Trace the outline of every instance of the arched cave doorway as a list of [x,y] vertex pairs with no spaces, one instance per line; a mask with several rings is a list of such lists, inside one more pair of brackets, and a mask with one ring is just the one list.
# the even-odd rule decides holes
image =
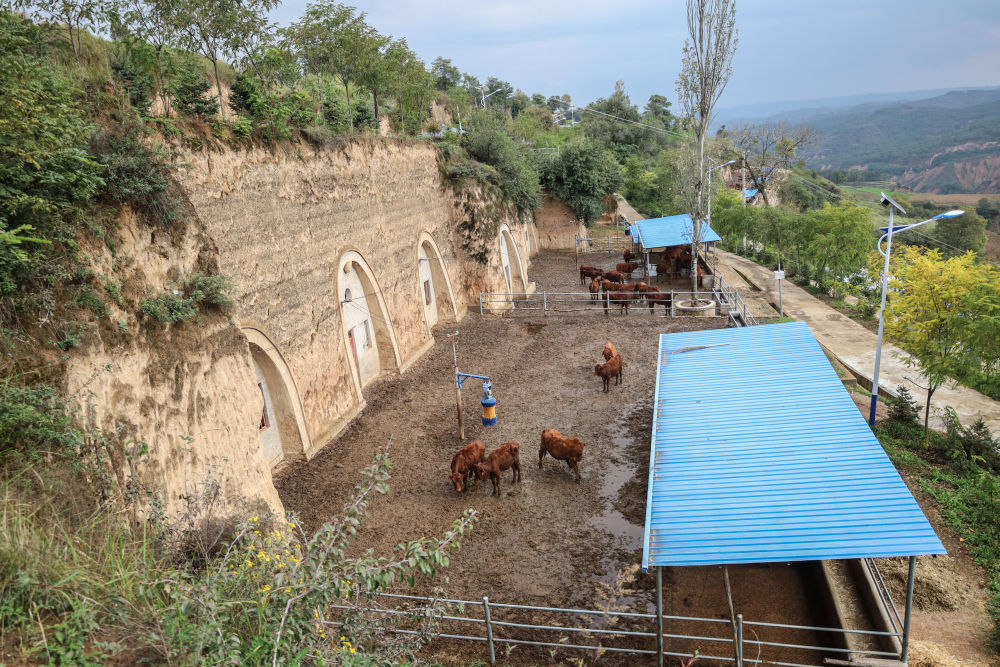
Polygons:
[[453,291],[450,280],[436,245],[427,232],[421,234],[418,246],[418,271],[419,293],[428,330],[439,322],[457,318],[457,310]]
[[352,251],[342,256],[338,273],[338,291],[344,327],[345,342],[358,392],[365,386],[384,369],[399,369],[401,362],[395,333],[382,292],[368,264],[359,253]]
[[501,259],[502,268],[509,292],[520,293],[525,293],[527,284],[523,273],[522,264],[518,247],[506,225],[502,225],[500,233]]
[[302,459],[310,448],[310,441],[298,392],[289,368],[283,358],[269,338],[260,329],[244,327],[243,332],[247,337],[258,386],[262,400],[262,406],[257,427],[265,458],[273,468],[285,459]]

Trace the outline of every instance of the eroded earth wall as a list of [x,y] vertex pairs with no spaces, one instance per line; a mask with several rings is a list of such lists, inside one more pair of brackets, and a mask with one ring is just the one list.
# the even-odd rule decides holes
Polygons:
[[[197,219],[181,251],[149,232],[136,231],[134,243],[106,262],[121,264],[126,254],[149,292],[174,287],[181,276],[211,265],[233,282],[235,304],[227,313],[172,325],[155,323],[158,341],[138,340],[126,349],[95,349],[74,362],[70,390],[86,387],[107,426],[127,412],[130,434],[151,443],[153,479],[165,487],[168,504],[210,469],[223,480],[223,495],[259,501],[278,511],[281,506],[270,477],[273,454],[265,453],[260,432],[277,428],[284,459],[310,457],[341,431],[364,406],[364,386],[381,374],[403,372],[434,344],[425,309],[430,288],[439,325],[460,320],[471,305],[478,310],[478,291],[506,291],[507,280],[500,249],[504,235],[514,242],[508,268],[531,290],[527,275],[529,256],[538,246],[533,227],[510,214],[496,223],[496,239],[485,244],[486,263],[474,261],[462,246],[461,224],[470,202],[480,196],[474,187],[454,187],[442,180],[434,147],[395,140],[359,140],[323,150],[304,145],[274,149],[181,149],[176,178]],[[112,374],[93,371],[108,364],[118,371]],[[433,270],[419,270],[422,254]]]

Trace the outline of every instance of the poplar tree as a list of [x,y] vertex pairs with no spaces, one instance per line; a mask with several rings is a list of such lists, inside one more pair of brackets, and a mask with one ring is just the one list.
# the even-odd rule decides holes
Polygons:
[[692,263],[691,270],[692,292],[697,292],[697,269],[698,251],[701,240],[701,220],[705,210],[703,206],[705,186],[705,142],[714,109],[732,73],[732,61],[738,41],[738,33],[735,23],[735,0],[687,0],[687,17],[688,37],[684,46],[681,70],[675,85],[682,108],[691,120],[697,141],[697,172],[693,179],[695,183],[694,192],[689,194],[689,206],[693,224],[691,247]]

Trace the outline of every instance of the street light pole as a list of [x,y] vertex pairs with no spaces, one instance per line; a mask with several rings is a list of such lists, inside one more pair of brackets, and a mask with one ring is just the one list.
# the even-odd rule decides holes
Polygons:
[[481,96],[481,104],[483,109],[487,108],[485,100],[492,95],[497,93],[502,92],[503,89],[499,89],[495,90],[488,94],[484,94],[485,86],[480,86]]
[[[905,211],[889,197],[881,192],[882,203],[889,208],[890,216],[888,228],[883,228],[885,232],[878,242],[877,249],[885,258],[882,276],[882,287],[874,371],[872,382],[872,391],[869,418],[869,424],[874,428],[878,395],[880,364],[884,326],[884,313],[886,302],[892,238],[895,231],[901,232],[940,219],[959,217],[965,213],[961,210],[951,210],[920,222],[908,225],[901,225],[898,229],[894,227],[894,210],[898,210],[905,215]],[[886,242],[886,248],[883,253],[881,246],[884,238]]]
[[722,164],[712,167],[707,170],[708,180],[707,182],[708,188],[707,213],[706,220],[710,227],[711,224],[711,197],[712,193],[711,188],[711,179],[713,170],[722,168],[722,167],[731,165],[736,163],[736,160],[731,160]]

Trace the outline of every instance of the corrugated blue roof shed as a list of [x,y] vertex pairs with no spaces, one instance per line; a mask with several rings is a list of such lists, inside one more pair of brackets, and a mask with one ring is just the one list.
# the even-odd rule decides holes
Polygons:
[[649,567],[836,559],[946,553],[933,530],[804,322],[660,335],[642,566]]
[[[693,225],[691,216],[687,213],[673,216],[640,220],[632,224],[636,231],[633,237],[641,245],[644,250],[662,248],[692,243]],[[703,220],[701,227],[701,241],[707,243],[720,241],[721,237]]]

